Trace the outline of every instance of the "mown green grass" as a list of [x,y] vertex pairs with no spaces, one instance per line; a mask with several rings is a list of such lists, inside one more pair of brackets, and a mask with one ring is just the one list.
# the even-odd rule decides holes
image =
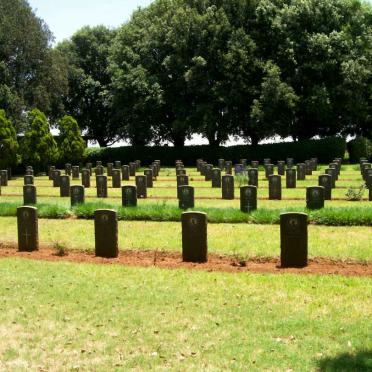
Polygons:
[[[51,263],[17,259],[2,259],[0,263],[1,279],[0,283],[1,311],[0,336],[0,369],[5,371],[64,370],[100,371],[123,370],[220,371],[225,370],[248,371],[305,371],[316,370],[326,364],[336,366],[336,370],[366,370],[370,362],[362,353],[371,349],[372,322],[371,279],[329,276],[266,275],[209,273],[196,271],[134,268],[112,265],[108,266],[64,263]],[[353,356],[359,356],[359,365],[353,362]]]

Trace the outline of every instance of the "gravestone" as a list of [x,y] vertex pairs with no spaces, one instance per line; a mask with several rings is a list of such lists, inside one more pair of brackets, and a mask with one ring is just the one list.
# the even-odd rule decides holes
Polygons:
[[96,167],[101,166],[102,166],[102,161],[96,161]]
[[316,158],[311,158],[310,161],[311,161],[312,169],[313,171],[317,171],[318,163],[318,159]]
[[70,163],[66,163],[65,166],[65,175],[71,176],[72,169],[72,165]]
[[254,168],[258,169],[259,165],[259,161],[251,161],[251,167]]
[[312,175],[312,165],[310,160],[305,160],[305,171],[306,175]]
[[119,254],[118,243],[118,228],[117,213],[113,210],[100,209],[95,211],[94,216],[95,238],[95,255],[99,257],[110,258],[117,258]]
[[182,226],[182,257],[184,262],[191,262],[200,263],[207,262],[208,258],[207,228],[207,214],[200,212],[183,212],[181,216]]
[[121,167],[121,161],[114,161],[114,169],[120,169]]
[[255,186],[243,186],[241,187],[240,188],[240,210],[243,212],[249,213],[250,212],[257,209],[257,187]]
[[231,175],[226,175],[222,176],[222,199],[225,199],[230,200],[234,199],[234,177]]
[[[38,229],[38,219],[37,208],[29,206],[23,206],[17,208],[17,217],[18,239],[18,250],[21,251],[30,252],[38,250],[39,246]],[[26,187],[32,187],[31,185]]]
[[53,173],[55,169],[55,166],[49,166],[48,171],[49,180],[53,180]]
[[147,198],[147,176],[143,175],[137,175],[139,176],[135,176],[135,180],[137,191],[137,197],[140,198]]
[[24,178],[24,185],[33,185],[34,183],[34,176],[32,175],[25,175]]
[[372,201],[372,175],[369,175],[366,181],[367,187],[369,191],[369,201]]
[[26,169],[25,175],[34,176],[34,172],[32,167],[31,166],[27,166]]
[[327,200],[331,200],[332,190],[332,176],[328,174],[323,174],[318,176],[318,185],[323,187],[324,189],[324,199]]
[[80,185],[73,185],[72,187],[71,185],[70,193],[71,197],[70,198],[71,206],[72,206],[85,203],[85,191],[84,186]]
[[139,160],[135,160],[136,169],[139,169],[141,166],[141,161]]
[[89,162],[87,163],[86,164],[86,169],[88,169],[90,174],[91,177],[93,173],[92,172],[92,164],[93,163]]
[[107,176],[103,175],[98,175],[100,176],[96,176],[96,180],[97,196],[99,198],[107,198]]
[[187,175],[178,175],[177,178],[177,198],[179,198],[179,187],[181,186],[185,186],[189,185],[189,179]]
[[292,168],[288,168],[290,169],[286,169],[286,188],[296,188],[296,169]]
[[232,162],[230,161],[225,161],[225,169],[226,175],[232,175]]
[[125,185],[127,186],[122,186],[122,206],[125,207],[136,207],[137,205],[137,193],[136,186],[132,185]]
[[225,160],[223,159],[218,159],[218,168],[222,171],[224,170],[225,166]]
[[269,178],[269,200],[281,200],[282,196],[281,176],[279,175],[270,175]]
[[285,161],[278,161],[278,175],[280,175],[284,176],[285,174]]
[[60,175],[60,197],[69,197],[70,195],[70,176],[66,175],[62,175],[61,177]]
[[127,181],[131,180],[130,179],[129,170],[129,166],[127,165],[123,165],[122,168],[122,180]]
[[80,167],[78,166],[72,166],[72,179],[75,179],[76,180],[80,178]]
[[244,170],[243,164],[235,164],[234,169],[235,175],[239,175],[243,174]]
[[305,163],[298,163],[297,166],[297,180],[305,180],[306,178],[306,167]]
[[112,188],[121,188],[121,173],[120,169],[113,169],[112,172]]
[[292,168],[294,165],[294,159],[292,158],[287,158],[286,160],[286,164],[288,168]]
[[244,171],[247,167],[247,159],[240,159],[240,163],[242,164]]
[[8,171],[6,170],[1,170],[0,173],[1,183],[0,181],[1,186],[8,186]]
[[334,169],[335,171],[334,173],[335,181],[339,180],[338,179],[338,171],[337,164],[335,163],[330,163],[329,165],[329,169]]
[[61,171],[59,170],[54,170],[53,173],[53,187],[60,187],[60,185]]
[[107,176],[111,177],[112,175],[113,167],[113,163],[107,163]]
[[211,181],[212,177],[212,173],[213,165],[211,164],[206,164],[205,169],[205,181]]
[[177,168],[176,171],[176,176],[182,175],[186,175],[186,169],[182,168]]
[[264,165],[271,164],[271,159],[269,158],[265,158],[264,161]]
[[90,188],[91,184],[91,178],[90,180],[91,174],[91,173],[89,169],[83,169],[82,172],[82,184],[84,187],[85,188]]
[[104,167],[102,165],[98,165],[95,169],[95,172],[96,176],[100,176],[104,175]]
[[290,212],[291,213],[282,213],[280,216],[280,227],[281,249],[281,267],[285,268],[288,267],[305,267],[308,263],[308,218],[307,214]]
[[253,186],[259,187],[258,186],[258,168],[251,168],[247,170],[248,178],[248,185]]
[[362,169],[362,173],[361,171],[363,179],[366,180],[367,178],[367,174],[369,169],[372,169],[372,167],[371,163],[364,163]]
[[36,186],[32,185],[24,185],[23,188],[23,205],[33,205],[37,204],[37,191]]
[[265,173],[265,177],[268,178],[270,178],[268,177],[274,174],[274,165],[272,164],[268,163],[264,165]]
[[335,188],[336,180],[336,169],[334,168],[328,168],[326,169],[325,170],[325,174],[327,174],[331,176],[332,178],[332,188]]
[[365,176],[364,178],[367,186],[367,182],[368,180],[370,175],[372,175],[372,168],[368,168],[366,169],[365,170]]
[[221,170],[218,168],[213,168],[212,171],[212,188],[220,188],[221,186]]
[[153,186],[153,173],[152,169],[145,169],[144,172],[145,177],[146,175],[147,181],[147,186],[148,188],[152,188]]
[[205,172],[207,163],[203,161],[200,163],[200,174],[203,176],[205,176]]
[[132,162],[130,162],[129,165],[129,172],[131,177],[135,176],[136,174],[136,163]]
[[202,171],[201,170],[201,165],[203,161],[202,159],[197,159],[196,162],[196,167],[198,172]]
[[179,208],[182,209],[194,208],[194,188],[191,186],[185,185],[181,185],[183,186],[178,186],[178,190]]
[[324,208],[324,188],[321,186],[312,186],[306,188],[306,208],[309,209],[319,209]]

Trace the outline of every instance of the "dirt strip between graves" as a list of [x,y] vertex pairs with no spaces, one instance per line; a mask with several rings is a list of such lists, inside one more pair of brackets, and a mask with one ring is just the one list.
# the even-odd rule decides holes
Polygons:
[[55,262],[68,262],[113,265],[112,264],[139,267],[155,267],[167,269],[177,269],[200,270],[210,272],[243,273],[257,273],[280,274],[288,273],[310,275],[334,275],[368,277],[372,277],[372,262],[363,263],[350,260],[346,261],[335,260],[327,258],[313,258],[309,260],[309,265],[304,268],[279,268],[279,259],[271,258],[251,258],[246,261],[242,261],[234,257],[214,254],[209,254],[207,263],[198,264],[182,262],[182,258],[180,253],[151,250],[127,250],[121,251],[119,257],[114,259],[108,259],[97,257],[91,252],[72,250],[64,251],[65,255],[57,254],[57,250],[48,246],[42,246],[39,251],[31,252],[18,252],[16,243],[8,243],[4,244],[0,243],[0,259],[17,257],[26,259]]

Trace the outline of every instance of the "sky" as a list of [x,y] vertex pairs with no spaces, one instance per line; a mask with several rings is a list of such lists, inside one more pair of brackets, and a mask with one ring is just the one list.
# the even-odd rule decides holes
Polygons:
[[86,25],[94,26],[102,24],[111,27],[116,27],[124,23],[129,20],[132,13],[139,7],[147,7],[153,0],[27,0],[38,17],[43,19],[48,25],[55,37],[55,44],[71,36],[82,27]]

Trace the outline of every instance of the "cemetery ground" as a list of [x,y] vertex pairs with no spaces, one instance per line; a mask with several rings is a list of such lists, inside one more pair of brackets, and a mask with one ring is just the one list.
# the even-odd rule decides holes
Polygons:
[[[38,195],[40,252],[17,253],[17,234],[16,207],[23,204],[22,190],[24,178],[14,178],[3,188],[0,198],[0,274],[1,320],[0,329],[0,370],[123,370],[127,369],[222,370],[367,370],[371,368],[372,251],[370,210],[372,204],[366,199],[356,202],[349,202],[344,195],[349,187],[359,187],[362,182],[358,166],[344,165],[336,188],[322,210],[310,212],[309,239],[310,267],[302,269],[277,269],[280,244],[278,217],[281,211],[294,210],[305,211],[305,186],[317,185],[317,176],[324,171],[323,165],[304,181],[297,181],[297,189],[286,189],[283,182],[282,200],[268,200],[268,187],[261,168],[258,193],[258,210],[250,215],[239,211],[239,190],[236,182],[235,200],[221,200],[221,189],[214,189],[193,169],[187,169],[191,185],[195,187],[195,210],[206,210],[210,217],[208,227],[208,247],[210,262],[206,264],[181,264],[181,228],[176,191],[175,170],[163,169],[145,199],[138,199],[138,208],[121,208],[121,189],[113,189],[109,178],[108,199],[96,198],[95,182],[86,192],[86,205],[70,208],[70,198],[59,198],[59,192],[46,177],[35,177]],[[120,258],[112,260],[94,258],[94,225],[92,213],[99,205],[118,209]],[[319,267],[312,275],[298,275],[311,272],[311,267]],[[122,181],[122,185],[135,183],[132,176],[130,181]],[[81,184],[81,180],[72,180],[72,184]]]

